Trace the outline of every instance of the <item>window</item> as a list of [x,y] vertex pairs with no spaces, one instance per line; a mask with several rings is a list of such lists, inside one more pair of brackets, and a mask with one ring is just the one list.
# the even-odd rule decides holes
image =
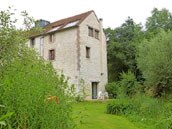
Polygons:
[[49,38],[50,42],[54,42],[55,41],[55,37],[53,32],[52,34],[50,34]]
[[51,27],[53,28],[49,31],[47,32],[53,32],[58,30],[61,26],[62,25],[57,26]]
[[89,27],[88,26],[88,30],[89,36],[93,37],[93,28]]
[[71,27],[76,26],[79,21],[79,20],[75,21],[69,23],[62,28],[67,28]]
[[35,38],[32,38],[30,44],[30,45],[32,48],[35,44]]
[[97,39],[99,39],[99,30],[95,29],[91,27],[88,27],[88,35]]
[[95,38],[98,39],[99,39],[99,31],[97,30],[95,30]]
[[90,47],[86,47],[86,58],[90,58]]
[[49,50],[49,60],[55,60],[55,50],[53,49],[51,50]]

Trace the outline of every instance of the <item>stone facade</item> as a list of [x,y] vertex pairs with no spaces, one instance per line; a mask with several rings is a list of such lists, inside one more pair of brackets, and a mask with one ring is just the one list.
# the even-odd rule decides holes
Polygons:
[[[42,35],[38,35],[31,38],[33,39],[34,37],[34,46],[35,48],[45,60],[49,60],[49,51],[54,49],[55,53],[55,59],[51,60],[55,69],[60,70],[62,70],[65,76],[70,78],[69,79],[69,85],[74,84],[77,92],[81,89],[80,84],[80,80],[83,79],[85,83],[85,88],[88,95],[89,96],[85,99],[93,99],[91,98],[97,99],[98,91],[105,92],[105,86],[107,82],[107,58],[106,43],[106,39],[102,26],[102,20],[98,20],[94,12],[95,11],[91,11],[78,25],[63,29],[53,32],[53,40],[55,41],[50,42],[50,37],[51,33],[46,33]],[[89,36],[89,27],[93,29],[93,37]],[[97,32],[97,36],[99,36],[95,38],[95,29]],[[93,83],[97,86],[93,88]],[[85,57],[88,56],[85,54],[89,54],[89,58]],[[89,47],[89,51],[85,50]],[[30,47],[30,40],[28,43]],[[93,96],[92,94],[94,94],[94,98]]]

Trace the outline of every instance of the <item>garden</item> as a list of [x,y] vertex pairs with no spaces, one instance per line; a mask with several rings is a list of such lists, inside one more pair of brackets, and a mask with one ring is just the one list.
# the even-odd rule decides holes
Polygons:
[[61,71],[60,76],[53,67],[51,62],[44,61],[34,49],[28,48],[26,44],[27,38],[30,34],[41,32],[41,28],[34,28],[30,26],[34,20],[33,18],[28,16],[27,12],[22,12],[24,20],[25,29],[17,29],[15,25],[16,19],[12,17],[15,15],[10,7],[8,10],[0,11],[0,128],[3,129],[172,129],[172,50],[172,14],[166,9],[159,10],[155,8],[152,12],[152,16],[148,18],[144,29],[140,24],[136,24],[130,16],[120,27],[114,29],[108,28],[104,30],[108,40],[107,43],[109,82],[106,86],[106,90],[109,95],[109,100],[96,102],[84,101],[84,98],[76,97],[74,87],[68,88],[68,81]]
[[129,120],[124,116],[120,116],[109,114],[107,113],[106,108],[108,102],[104,101],[105,102],[98,101],[100,102],[85,101],[87,102],[81,102],[73,104],[73,116],[74,120],[77,125],[77,129],[145,129],[147,126],[139,122],[132,122]]

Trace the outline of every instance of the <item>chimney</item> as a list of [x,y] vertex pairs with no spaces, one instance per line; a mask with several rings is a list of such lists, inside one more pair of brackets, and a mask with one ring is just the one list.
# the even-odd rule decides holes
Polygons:
[[46,20],[40,19],[41,20],[37,20],[35,23],[35,27],[39,27],[43,28],[49,24],[50,24],[50,22]]
[[101,18],[100,17],[99,22],[101,26],[102,28],[103,26],[103,19]]

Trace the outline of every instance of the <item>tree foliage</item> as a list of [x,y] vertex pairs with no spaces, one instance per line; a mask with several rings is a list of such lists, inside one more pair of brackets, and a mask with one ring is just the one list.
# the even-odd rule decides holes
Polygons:
[[149,39],[153,37],[153,36],[157,34],[162,30],[166,31],[167,32],[168,30],[172,30],[172,14],[166,9],[165,8],[161,10],[159,10],[156,8],[155,7],[152,11],[152,15],[151,16],[147,18],[146,25],[146,37]]
[[121,79],[119,77],[121,72],[126,72],[129,70],[135,73],[135,74],[139,74],[139,72],[137,70],[136,62],[135,58],[136,48],[137,44],[138,44],[142,41],[143,37],[142,26],[139,24],[137,24],[129,17],[121,26],[115,29],[107,28],[105,31],[108,41],[108,64],[109,76],[109,80],[112,81],[114,80],[117,81]]
[[143,75],[146,80],[145,85],[150,88],[150,87],[154,87],[155,89],[155,95],[158,95],[164,91],[165,89],[169,91],[171,88],[172,90],[172,53],[172,33],[171,31],[167,32],[162,31],[156,36],[149,41],[148,40],[144,40],[144,41],[139,47],[138,55],[137,59],[138,63],[138,68],[142,71]]

